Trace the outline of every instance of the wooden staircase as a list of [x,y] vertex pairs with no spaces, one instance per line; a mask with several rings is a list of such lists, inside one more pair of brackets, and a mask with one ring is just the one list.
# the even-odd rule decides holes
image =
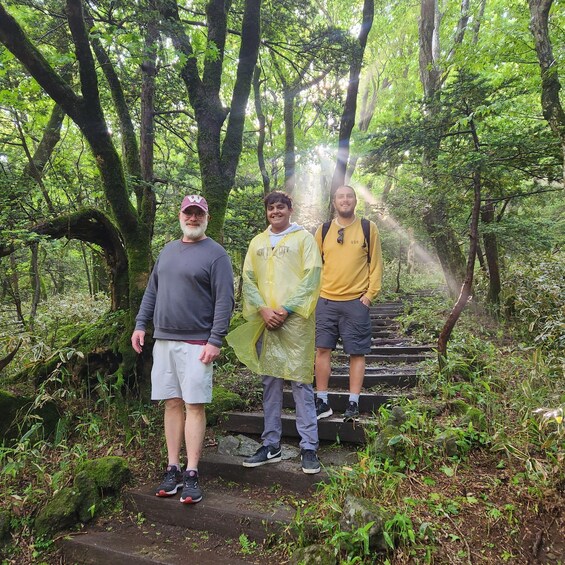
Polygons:
[[[257,543],[275,539],[291,522],[295,510],[287,504],[288,494],[296,493],[301,499],[311,496],[317,483],[327,479],[327,470],[330,466],[347,464],[357,460],[354,445],[365,442],[365,427],[374,425],[374,414],[382,404],[395,404],[401,397],[409,396],[418,378],[418,364],[430,355],[431,347],[412,344],[400,334],[396,319],[404,307],[399,303],[383,303],[372,307],[373,346],[367,362],[363,391],[360,398],[360,422],[344,424],[342,415],[348,401],[348,367],[345,357],[338,348],[333,357],[329,396],[334,416],[318,421],[320,442],[319,455],[323,468],[319,475],[306,475],[301,471],[299,459],[248,469],[241,465],[243,457],[219,455],[213,447],[205,450],[199,468],[204,497],[201,503],[188,506],[179,503],[179,495],[166,499],[158,498],[153,495],[155,476],[147,480],[148,485],[129,491],[124,499],[131,516],[143,517],[136,523],[97,525],[85,533],[63,540],[63,562],[67,564],[104,564],[111,563],[133,565],[155,563],[176,565],[180,562],[192,562],[204,565],[215,563],[224,565],[261,562],[261,557],[234,550],[241,542],[240,536]],[[231,412],[226,414],[221,427],[222,434],[245,434],[258,438],[263,431],[263,414],[259,412]],[[283,443],[297,444],[293,397],[290,388],[284,392]],[[200,547],[198,535],[206,537],[205,547]]]
[[[360,420],[354,424],[343,422],[343,414],[348,402],[349,370],[348,359],[340,345],[333,354],[329,399],[334,415],[318,422],[319,439],[323,441],[362,444],[365,440],[364,428],[372,423],[372,416],[382,404],[394,404],[401,397],[410,396],[410,389],[417,384],[418,364],[430,357],[431,346],[413,344],[399,335],[399,328],[396,318],[403,312],[403,304],[390,302],[376,305],[371,308],[371,317],[373,332],[373,342],[370,354],[366,356],[366,368],[363,390],[359,401]],[[259,436],[263,429],[263,412],[231,412],[226,414],[221,428],[229,433],[238,433]],[[283,437],[298,438],[295,422],[294,404],[291,389],[284,390],[283,409]]]

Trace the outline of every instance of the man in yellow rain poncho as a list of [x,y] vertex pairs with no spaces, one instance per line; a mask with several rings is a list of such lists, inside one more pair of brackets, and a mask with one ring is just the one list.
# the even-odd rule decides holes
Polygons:
[[243,466],[250,467],[281,461],[282,405],[284,380],[290,380],[296,408],[296,424],[300,439],[302,470],[309,475],[320,472],[320,463],[317,456],[318,434],[315,400],[312,383],[313,377],[315,326],[315,309],[320,289],[322,262],[314,237],[301,226],[290,222],[293,202],[285,192],[276,191],[267,195],[264,202],[269,227],[251,241],[245,259],[243,273],[243,314],[247,322],[227,335],[227,340],[241,361],[254,372],[263,375],[263,401],[264,419],[263,444],[254,455],[244,460]]

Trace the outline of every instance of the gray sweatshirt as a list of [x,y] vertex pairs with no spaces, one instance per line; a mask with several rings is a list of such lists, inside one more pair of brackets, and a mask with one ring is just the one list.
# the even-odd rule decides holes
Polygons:
[[219,347],[222,345],[222,338],[227,334],[234,305],[234,288],[231,262],[224,248],[212,239],[207,238],[197,242],[187,243],[177,240],[168,243],[159,254],[151,275],[136,318],[136,329],[145,330],[148,322],[153,319],[154,339],[177,340],[204,340]]

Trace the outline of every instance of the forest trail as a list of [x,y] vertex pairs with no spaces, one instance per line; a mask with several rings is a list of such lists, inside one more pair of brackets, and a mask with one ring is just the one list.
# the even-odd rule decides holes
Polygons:
[[[364,386],[360,400],[360,421],[344,423],[342,415],[348,400],[348,367],[346,358],[339,349],[334,353],[330,383],[330,402],[335,415],[319,421],[321,474],[307,475],[301,472],[292,393],[285,389],[283,421],[283,455],[291,457],[278,463],[249,469],[242,466],[243,455],[234,454],[227,446],[230,442],[220,441],[206,447],[199,468],[204,500],[196,505],[181,505],[177,495],[166,499],[155,497],[153,493],[155,478],[147,479],[147,485],[126,492],[125,502],[130,518],[117,522],[113,519],[100,520],[86,532],[63,540],[63,563],[175,564],[188,561],[205,565],[209,563],[235,564],[261,562],[261,544],[276,548],[276,539],[288,526],[294,516],[296,499],[308,502],[315,494],[317,483],[328,480],[328,468],[356,461],[356,449],[365,442],[365,428],[373,426],[372,415],[382,404],[393,405],[402,396],[410,395],[417,382],[419,364],[431,355],[432,347],[413,343],[408,336],[402,335],[396,319],[410,304],[409,298],[402,302],[385,302],[372,307],[373,346],[367,362]],[[218,436],[231,438],[232,448],[244,434],[251,440],[249,449],[254,449],[252,439],[258,440],[263,426],[262,412],[231,412],[225,414]]]

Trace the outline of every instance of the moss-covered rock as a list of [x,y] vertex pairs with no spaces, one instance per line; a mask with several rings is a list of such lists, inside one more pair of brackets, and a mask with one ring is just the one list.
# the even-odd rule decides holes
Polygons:
[[475,430],[484,431],[486,428],[486,417],[483,411],[478,408],[474,407],[469,407],[468,411],[466,412],[460,420],[461,427],[468,427],[469,424],[471,424]]
[[214,386],[212,403],[206,406],[206,416],[208,425],[215,425],[222,413],[231,410],[237,410],[245,407],[245,401],[237,394],[232,392],[221,386]]
[[336,558],[332,548],[326,545],[316,544],[303,548],[301,548],[294,552],[289,562],[290,565],[336,565]]
[[448,408],[451,413],[457,415],[463,415],[467,413],[471,406],[464,401],[465,400],[460,399],[456,399],[448,402]]
[[451,428],[445,430],[441,433],[435,438],[434,443],[438,448],[445,452],[448,457],[455,456],[459,454],[459,450],[458,441],[460,437],[460,430]]
[[[37,418],[40,418],[43,423],[42,433],[46,438],[53,433],[61,416],[55,402],[47,402],[38,408],[33,408],[34,398],[23,396],[18,396],[0,389],[0,437],[6,440],[12,440],[27,432],[33,424],[37,423]],[[32,418],[26,418],[29,414]]]
[[64,529],[71,528],[79,522],[87,522],[93,518],[100,505],[101,501],[97,488],[92,481],[87,481],[87,484],[77,487],[66,487],[57,492],[53,498],[41,510],[37,516],[35,522],[35,526],[36,532],[40,535],[52,535],[57,532]]
[[109,456],[96,459],[87,460],[78,465],[76,472],[74,482],[75,488],[90,480],[103,492],[117,493],[131,479],[131,472],[125,459],[117,456]]
[[376,436],[372,445],[372,449],[375,455],[383,459],[388,458],[392,459],[404,451],[404,443],[401,441],[395,441],[395,438],[399,438],[402,434],[398,427],[389,424],[389,425],[384,426]]
[[369,546],[372,550],[381,551],[386,551],[388,548],[384,537],[383,530],[384,523],[388,519],[388,515],[384,509],[372,501],[353,496],[347,496],[343,508],[340,524],[342,531],[354,532],[366,526],[370,523],[373,523],[368,532]]

